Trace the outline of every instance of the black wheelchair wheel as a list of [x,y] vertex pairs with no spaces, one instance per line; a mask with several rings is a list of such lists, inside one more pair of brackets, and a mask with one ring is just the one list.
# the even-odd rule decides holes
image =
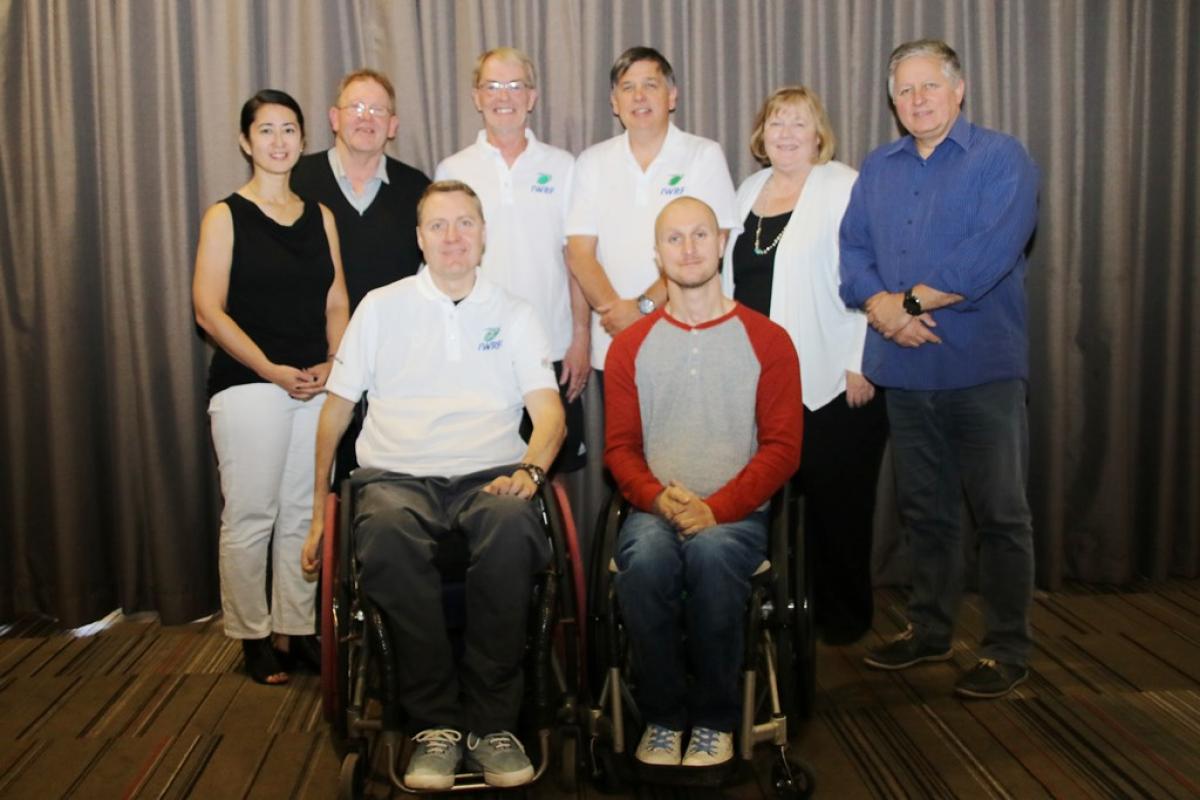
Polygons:
[[359,800],[363,795],[365,776],[365,761],[362,754],[357,751],[351,751],[344,756],[340,769],[337,794],[338,800]]
[[785,757],[781,754],[772,765],[771,777],[772,789],[775,796],[781,800],[805,800],[812,796],[815,785],[812,771],[806,766]]

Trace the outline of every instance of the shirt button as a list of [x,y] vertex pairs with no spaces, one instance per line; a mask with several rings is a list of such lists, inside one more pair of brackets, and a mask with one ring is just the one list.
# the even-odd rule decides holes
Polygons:
[[690,374],[693,376],[696,376],[697,374],[697,370],[693,368],[693,369],[690,370]]
[[693,354],[697,354],[699,353],[699,349],[697,348],[693,348],[692,351]]

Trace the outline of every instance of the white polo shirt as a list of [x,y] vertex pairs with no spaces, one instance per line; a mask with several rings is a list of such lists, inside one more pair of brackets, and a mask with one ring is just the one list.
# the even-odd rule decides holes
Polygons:
[[563,254],[565,224],[575,160],[567,151],[542,143],[526,128],[527,147],[509,168],[499,150],[488,142],[486,131],[480,131],[475,143],[442,161],[436,169],[434,180],[454,179],[468,184],[481,199],[486,225],[486,244],[480,269],[490,281],[532,304],[549,337],[553,359],[561,361],[572,339],[572,320],[567,266]]
[[436,287],[424,265],[418,274],[369,292],[354,313],[341,342],[326,389],[354,403],[366,391],[369,410],[355,448],[360,465],[420,476],[452,477],[519,461],[526,448],[518,433],[526,393],[539,389],[557,390],[548,343],[531,306],[490,283],[477,269],[474,290],[457,305]]
[[[630,148],[627,132],[588,148],[577,159],[566,235],[597,236],[597,256],[616,292],[623,298],[638,297],[660,274],[654,258],[654,222],[660,210],[670,201],[683,195],[698,198],[714,208],[720,227],[739,233],[742,224],[735,214],[735,193],[724,153],[717,142],[684,132],[670,123],[661,151],[645,172],[640,168]],[[611,339],[600,324],[598,315],[592,314],[592,366],[602,370]]]

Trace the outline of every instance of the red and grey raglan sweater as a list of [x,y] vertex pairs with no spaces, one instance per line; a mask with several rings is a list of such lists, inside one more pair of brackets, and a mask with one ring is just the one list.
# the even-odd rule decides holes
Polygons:
[[799,365],[793,344],[784,329],[757,312],[737,303],[731,312],[697,327],[686,326],[658,309],[616,336],[607,356],[605,372],[606,432],[605,460],[624,496],[638,509],[652,512],[652,503],[669,481],[676,480],[706,500],[719,524],[740,520],[765,504],[800,465],[803,419]]

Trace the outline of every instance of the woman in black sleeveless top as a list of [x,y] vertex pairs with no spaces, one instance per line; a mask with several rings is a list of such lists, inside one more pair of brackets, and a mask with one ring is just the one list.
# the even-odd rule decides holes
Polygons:
[[[242,640],[248,673],[258,682],[276,684],[288,680],[281,653],[309,656],[313,653],[315,587],[301,572],[300,555],[311,517],[316,429],[331,362],[349,318],[334,218],[322,205],[303,201],[289,189],[290,172],[303,150],[303,115],[295,100],[283,92],[263,89],[242,107],[240,146],[253,167],[252,179],[235,193],[210,207],[202,219],[193,285],[195,317],[216,346],[208,377],[209,411],[224,500],[220,536],[220,581],[226,635]],[[271,556],[271,598],[267,597],[267,555]]]

